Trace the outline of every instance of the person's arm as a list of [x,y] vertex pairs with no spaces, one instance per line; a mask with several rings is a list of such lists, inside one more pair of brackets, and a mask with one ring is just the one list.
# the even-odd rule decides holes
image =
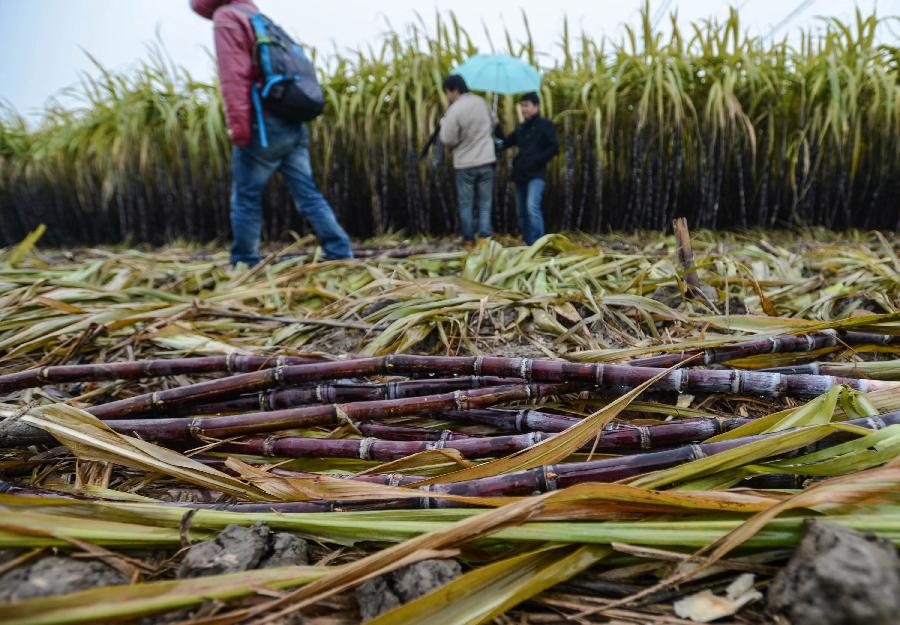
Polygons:
[[219,76],[220,89],[224,106],[229,137],[234,144],[240,147],[247,145],[252,137],[252,111],[251,92],[253,77],[253,68],[252,59],[254,42],[243,21],[243,16],[232,10],[219,10],[214,17],[214,37]]
[[454,109],[454,105],[450,105],[442,121],[439,135],[440,141],[447,147],[451,149],[455,148],[461,141],[461,129],[459,121],[459,111]]
[[555,125],[547,119],[547,123],[543,125],[542,132],[544,140],[544,146],[537,157],[537,161],[542,165],[546,163],[559,153],[559,143]]
[[[518,145],[518,127],[516,127],[509,135],[497,137],[503,141],[503,146],[504,150],[511,147]],[[498,124],[498,128],[500,128],[502,133],[502,129]]]

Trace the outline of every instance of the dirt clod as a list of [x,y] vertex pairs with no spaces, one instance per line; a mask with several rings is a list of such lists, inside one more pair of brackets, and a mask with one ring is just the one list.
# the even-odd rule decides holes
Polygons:
[[672,309],[676,309],[683,304],[684,299],[678,287],[671,285],[658,286],[648,297],[665,305]]
[[281,566],[308,564],[308,547],[306,541],[287,533],[273,533],[267,525],[261,522],[251,527],[229,525],[214,539],[195,544],[187,552],[178,570],[178,578],[187,578]]
[[96,587],[120,584],[128,582],[118,571],[97,560],[84,560],[65,557],[49,556],[17,567],[0,576],[0,602],[12,602],[39,597],[64,594]]
[[462,568],[458,561],[450,559],[431,559],[415,563],[374,579],[365,582],[356,588],[355,593],[363,622],[367,621],[402,604],[417,598],[451,581],[462,574]]
[[895,623],[900,609],[900,559],[895,546],[889,541],[870,534],[864,534],[832,524],[808,521],[806,535],[789,563],[773,580],[768,593],[768,606],[773,612],[785,615],[792,625],[890,625]]

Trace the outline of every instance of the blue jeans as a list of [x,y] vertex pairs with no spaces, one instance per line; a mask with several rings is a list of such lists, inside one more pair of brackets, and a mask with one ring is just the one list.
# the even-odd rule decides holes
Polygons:
[[468,241],[473,240],[474,236],[473,219],[473,205],[477,204],[478,210],[478,235],[483,238],[490,237],[492,232],[491,219],[494,169],[493,164],[468,168],[456,169],[456,183],[460,224],[463,238]]
[[526,244],[530,245],[544,235],[544,225],[541,207],[542,197],[545,185],[545,180],[540,178],[534,178],[525,183],[515,183],[515,192],[516,206],[519,225]]
[[231,223],[234,240],[231,249],[231,262],[253,265],[260,261],[259,247],[262,224],[261,198],[264,187],[274,172],[280,171],[295,202],[297,210],[307,218],[320,241],[326,258],[330,260],[352,258],[349,237],[337,221],[332,209],[316,187],[310,162],[309,147],[309,131],[304,124],[290,124],[273,117],[267,117],[265,122],[269,147],[261,148],[257,130],[250,144],[242,148],[234,146],[232,154],[233,177],[231,203]]

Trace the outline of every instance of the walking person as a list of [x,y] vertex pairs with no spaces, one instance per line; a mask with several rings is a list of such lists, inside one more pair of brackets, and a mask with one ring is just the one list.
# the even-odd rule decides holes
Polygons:
[[[349,237],[338,222],[331,207],[316,187],[310,160],[308,127],[294,115],[287,115],[276,106],[285,92],[295,96],[304,86],[291,91],[292,84],[267,84],[261,90],[260,81],[271,67],[261,67],[257,60],[257,46],[273,41],[265,29],[270,29],[290,41],[281,29],[262,17],[252,0],[191,0],[191,8],[202,17],[212,20],[219,79],[229,136],[232,142],[232,164],[231,221],[233,240],[231,251],[231,264],[244,263],[251,266],[260,261],[259,247],[262,225],[261,197],[266,183],[277,170],[281,173],[300,213],[306,217],[322,246],[325,258],[331,260],[352,258]],[[263,55],[263,62],[271,65],[278,51]],[[289,51],[308,63],[299,46]],[[320,109],[300,118],[309,119],[320,113]]]
[[483,98],[469,92],[465,81],[460,75],[450,75],[444,80],[443,89],[450,105],[441,122],[439,137],[444,146],[453,151],[453,165],[455,170],[460,226],[465,246],[470,249],[473,245],[476,233],[476,225],[473,221],[473,206],[477,206],[477,237],[487,238],[492,234],[491,219],[493,195],[494,166],[496,162],[495,148],[492,133],[494,119],[488,104]]
[[555,124],[550,120],[540,115],[540,99],[536,92],[530,92],[520,96],[519,107],[523,121],[505,138],[499,125],[496,133],[504,149],[518,145],[518,153],[513,161],[512,178],[515,184],[515,199],[519,226],[526,244],[530,245],[544,235],[544,225],[541,205],[547,173],[547,163],[560,151]]

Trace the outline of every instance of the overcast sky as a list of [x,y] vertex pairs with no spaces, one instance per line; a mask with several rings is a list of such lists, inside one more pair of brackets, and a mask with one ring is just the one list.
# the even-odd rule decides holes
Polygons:
[[[187,0],[0,0],[0,98],[27,115],[36,112],[58,91],[77,82],[80,72],[94,72],[85,52],[89,52],[108,68],[123,69],[146,56],[146,46],[159,34],[172,58],[199,78],[209,78],[214,70],[207,51],[212,48],[211,23],[190,12]],[[482,0],[435,0],[420,2],[405,0],[338,0],[307,2],[296,0],[257,0],[258,7],[302,40],[326,53],[337,48],[343,51],[362,48],[378,41],[388,22],[398,29],[413,20],[417,9],[429,25],[433,23],[435,11],[453,11],[478,44],[485,47],[484,23],[497,43],[502,41],[502,23],[508,26],[514,35],[522,34],[521,9],[527,13],[538,50],[554,53],[565,15],[573,32],[585,31],[595,37],[606,36],[619,37],[623,23],[636,23],[643,0],[519,0],[512,2],[493,2]],[[756,34],[769,34],[776,26],[778,36],[815,25],[817,16],[852,17],[855,4],[868,13],[875,7],[880,15],[900,15],[900,0],[752,0],[658,0],[651,3],[651,16],[661,6],[677,9],[680,22],[727,14],[728,5],[739,5],[745,29]],[[897,36],[884,29],[881,38],[897,41]],[[900,34],[900,26],[894,23],[893,31]]]

